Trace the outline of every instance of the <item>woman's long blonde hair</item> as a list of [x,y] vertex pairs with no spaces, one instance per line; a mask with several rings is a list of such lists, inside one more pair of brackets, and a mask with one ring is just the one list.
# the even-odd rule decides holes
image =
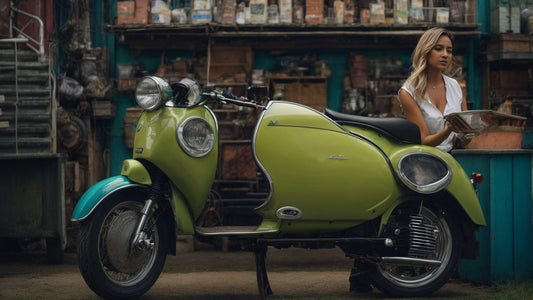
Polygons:
[[[439,38],[444,35],[449,37],[452,42],[452,46],[454,46],[454,38],[452,33],[444,28],[435,27],[428,30],[421,36],[415,49],[412,54],[412,64],[411,69],[412,71],[409,77],[406,81],[407,86],[412,86],[415,96],[422,100],[426,100],[426,93],[425,91],[427,83],[427,76],[426,72],[427,64],[427,55],[435,46]],[[444,74],[448,75],[452,69],[452,64],[450,64]]]

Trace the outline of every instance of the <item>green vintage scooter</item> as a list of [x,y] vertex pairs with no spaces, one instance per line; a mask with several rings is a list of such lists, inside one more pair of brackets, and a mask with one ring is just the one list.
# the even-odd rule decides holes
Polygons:
[[[161,273],[167,254],[176,254],[176,232],[205,239],[224,237],[240,243],[245,249],[255,252],[259,293],[264,300],[271,292],[265,266],[266,247],[300,247],[313,248],[338,247],[353,259],[359,276],[386,294],[393,296],[418,296],[430,294],[444,285],[454,272],[460,258],[475,258],[478,252],[474,234],[477,227],[486,224],[472,181],[451,155],[436,148],[420,145],[420,134],[417,125],[400,118],[380,119],[341,114],[327,109],[322,113],[297,103],[282,101],[259,102],[252,96],[236,99],[218,91],[201,93],[199,86],[192,80],[185,79],[171,86],[160,78],[151,76],[142,79],[136,88],[137,102],[144,110],[137,124],[132,159],[124,160],[121,174],[101,181],[87,190],[75,207],[71,220],[80,222],[78,253],[80,270],[88,286],[102,298],[129,298],[139,296],[148,291]],[[219,143],[217,118],[208,106],[209,102],[224,103],[251,107],[261,112],[253,137],[253,154],[257,164],[268,181],[270,195],[256,210],[261,217],[260,225],[205,227],[199,220],[207,205],[217,168]]]

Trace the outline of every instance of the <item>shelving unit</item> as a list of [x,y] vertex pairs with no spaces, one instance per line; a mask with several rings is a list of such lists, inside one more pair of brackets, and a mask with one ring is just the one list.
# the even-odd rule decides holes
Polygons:
[[280,93],[280,100],[287,100],[303,104],[322,112],[327,106],[327,77],[319,76],[269,76],[267,78],[270,96],[271,99],[276,99],[276,93]]
[[506,100],[511,100],[513,103],[513,113],[530,118],[529,111],[529,107],[533,101],[533,78],[531,73],[533,70],[533,36],[525,34],[498,34],[487,37],[486,65],[484,82],[485,88],[483,90],[491,92],[483,97],[484,101],[483,106],[492,109],[496,109]]

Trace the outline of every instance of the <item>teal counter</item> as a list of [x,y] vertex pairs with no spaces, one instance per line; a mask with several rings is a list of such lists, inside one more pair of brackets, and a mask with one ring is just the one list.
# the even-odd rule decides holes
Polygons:
[[478,186],[478,196],[488,225],[482,228],[475,234],[480,246],[480,256],[474,260],[461,260],[459,267],[459,277],[464,280],[482,283],[490,283],[506,281],[526,281],[533,278],[532,219],[532,164],[531,158],[533,150],[455,150],[451,153],[463,167],[467,174],[474,172],[483,174],[485,181]]

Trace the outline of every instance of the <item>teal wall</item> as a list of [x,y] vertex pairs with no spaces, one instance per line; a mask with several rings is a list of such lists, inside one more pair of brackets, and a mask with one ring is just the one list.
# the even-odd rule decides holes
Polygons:
[[[93,28],[93,46],[109,48],[110,58],[110,76],[116,79],[117,65],[121,63],[144,63],[148,71],[155,71],[161,62],[161,51],[143,51],[133,54],[127,46],[119,44],[117,37],[105,33],[105,26],[116,14],[116,8],[115,1],[105,1],[103,5],[101,1],[91,0],[91,21]],[[392,56],[401,58],[406,65],[410,65],[411,50],[388,50],[378,51],[374,50],[342,49],[313,51],[311,52],[320,59],[326,60],[333,73],[328,80],[328,107],[335,110],[339,110],[343,97],[344,90],[343,85],[343,78],[347,69],[350,52],[356,51],[360,54],[370,57],[379,56]],[[126,149],[123,140],[122,120],[128,107],[135,105],[132,93],[114,93],[113,100],[116,105],[116,117],[109,124],[108,148],[110,149],[110,175],[119,175],[123,159],[131,158],[131,150]],[[473,101],[472,109],[481,109],[481,96],[480,89],[482,82],[481,76],[482,62],[478,58],[481,37],[476,37],[470,41],[466,52],[457,54],[463,56],[467,74],[469,100]],[[480,31],[484,34],[490,34],[490,3],[486,1],[477,1],[478,23],[481,24]],[[271,70],[276,64],[276,58],[267,51],[255,51],[253,69]],[[165,56],[170,59],[177,57],[191,58],[191,53],[187,51],[180,51],[172,52],[166,51]]]

